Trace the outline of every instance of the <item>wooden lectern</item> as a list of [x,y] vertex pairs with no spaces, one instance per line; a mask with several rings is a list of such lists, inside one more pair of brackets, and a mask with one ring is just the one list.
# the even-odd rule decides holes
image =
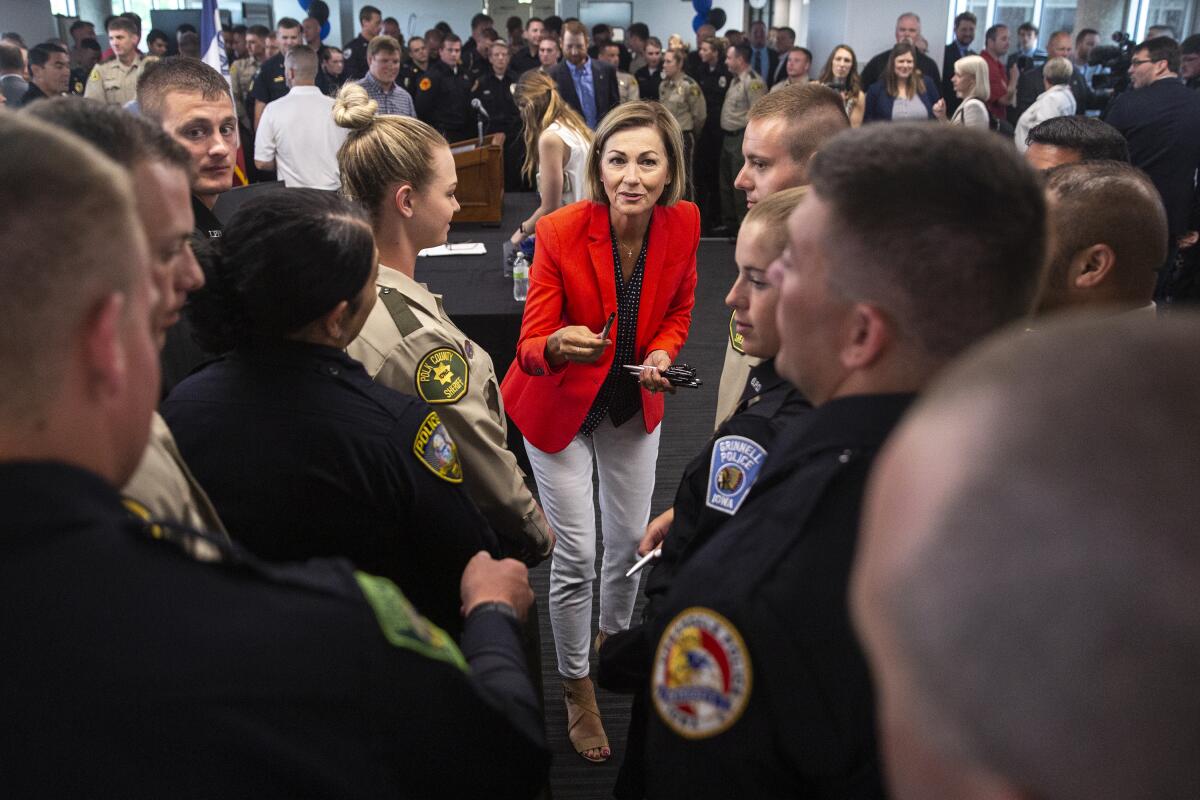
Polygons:
[[458,185],[456,195],[461,209],[453,216],[453,222],[470,222],[500,224],[502,215],[504,194],[504,175],[502,134],[492,134],[484,137],[482,147],[475,138],[450,144],[457,173]]

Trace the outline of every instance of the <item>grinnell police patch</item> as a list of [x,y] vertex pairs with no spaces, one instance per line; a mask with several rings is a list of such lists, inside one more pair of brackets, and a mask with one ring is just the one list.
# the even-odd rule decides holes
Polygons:
[[653,664],[652,693],[655,708],[662,721],[677,734],[688,739],[710,738],[727,730],[740,718],[749,700],[752,678],[751,662],[743,639],[730,621],[721,615],[707,608],[693,607],[683,611],[672,620],[660,639]]
[[442,347],[433,350],[423,357],[417,366],[414,382],[419,395],[429,404],[444,404],[455,403],[466,394],[469,378],[469,364],[458,351],[452,348]]
[[756,480],[767,455],[767,451],[751,439],[741,436],[729,435],[721,437],[714,442],[710,462],[710,471],[707,485],[706,506],[731,515],[736,514]]
[[435,475],[451,483],[461,483],[463,479],[462,469],[457,454],[457,448],[436,412],[431,412],[422,423],[414,440],[413,451],[419,461],[427,466]]
[[729,322],[729,339],[731,347],[740,354],[744,354],[743,344],[744,338],[742,334],[737,333],[735,324],[736,312],[731,315]]

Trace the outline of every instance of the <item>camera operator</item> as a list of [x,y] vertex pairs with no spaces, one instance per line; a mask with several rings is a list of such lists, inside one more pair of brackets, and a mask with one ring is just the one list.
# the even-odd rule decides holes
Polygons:
[[1192,89],[1200,89],[1200,34],[1194,34],[1183,41],[1180,46],[1181,53],[1180,76],[1188,87]]
[[1167,37],[1157,37],[1143,42],[1136,47],[1129,71],[1131,91],[1115,98],[1109,108],[1107,121],[1121,132],[1128,141],[1132,163],[1146,172],[1160,193],[1167,212],[1169,232],[1167,261],[1160,273],[1154,299],[1161,304],[1173,302],[1176,279],[1176,261],[1179,250],[1196,246],[1197,234],[1189,220],[1194,199],[1195,174],[1200,162],[1200,138],[1195,135],[1200,128],[1200,95],[1188,89],[1179,78],[1181,54],[1179,44]]

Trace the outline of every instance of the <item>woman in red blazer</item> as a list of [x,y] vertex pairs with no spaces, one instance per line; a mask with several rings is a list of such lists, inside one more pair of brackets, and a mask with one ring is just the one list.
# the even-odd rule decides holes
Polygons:
[[[605,761],[610,755],[589,675],[588,653],[596,547],[595,511],[592,498],[593,461],[598,471],[604,542],[597,647],[607,635],[628,628],[639,581],[625,577],[648,521],[664,402],[661,392],[673,390],[662,374],[686,341],[694,299],[699,223],[697,207],[681,200],[687,182],[681,132],[672,115],[658,103],[632,102],[613,109],[599,125],[586,169],[591,200],[572,204],[542,218],[536,226],[537,244],[517,355],[501,386],[506,409],[524,437],[544,511],[558,539],[553,555],[549,607],[568,714],[569,735],[577,751],[589,761]],[[622,368],[630,364],[645,364],[639,379]],[[606,322],[615,312],[615,321],[604,337]]]

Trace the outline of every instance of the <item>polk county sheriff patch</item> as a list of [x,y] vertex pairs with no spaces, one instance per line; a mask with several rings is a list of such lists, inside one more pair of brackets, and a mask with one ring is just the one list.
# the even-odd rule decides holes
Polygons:
[[423,357],[417,366],[414,383],[419,394],[429,404],[454,404],[466,394],[469,378],[469,365],[462,355],[453,348],[442,347],[433,350]]
[[729,337],[730,345],[738,354],[744,354],[743,343],[744,345],[744,338],[742,334],[737,333],[735,321],[736,319],[736,311],[731,316],[729,322]]
[[461,483],[463,479],[462,467],[457,454],[457,448],[436,412],[431,412],[421,424],[413,443],[413,451],[417,458],[439,477],[451,483]]
[[706,506],[730,515],[736,514],[757,478],[768,452],[756,442],[743,436],[728,435],[719,438],[713,443],[707,487]]
[[652,697],[658,715],[671,730],[687,739],[712,738],[730,728],[742,715],[750,697],[752,678],[751,661],[744,641],[732,623],[721,615],[707,608],[693,607],[683,611],[672,620],[660,639],[653,664]]

